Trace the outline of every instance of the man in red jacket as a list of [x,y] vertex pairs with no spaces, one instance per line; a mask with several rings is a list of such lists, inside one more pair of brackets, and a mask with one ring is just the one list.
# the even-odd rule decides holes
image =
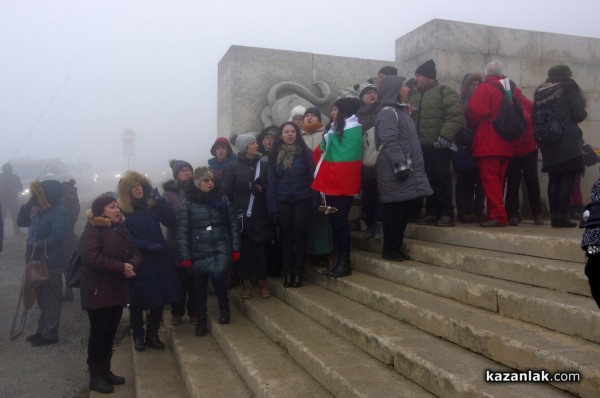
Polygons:
[[467,112],[467,123],[475,132],[472,148],[472,154],[478,163],[482,185],[487,201],[488,221],[479,224],[483,227],[505,227],[508,221],[503,199],[503,190],[506,172],[511,158],[514,152],[513,145],[498,134],[492,124],[496,117],[504,94],[493,84],[502,87],[500,80],[504,78],[502,71],[502,65],[501,61],[493,60],[485,66],[485,82],[479,85],[473,94],[469,102]]

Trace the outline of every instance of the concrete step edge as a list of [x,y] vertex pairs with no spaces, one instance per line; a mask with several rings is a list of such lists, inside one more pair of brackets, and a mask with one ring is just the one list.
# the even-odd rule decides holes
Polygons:
[[[595,360],[600,354],[600,345],[528,324],[456,302],[358,272],[354,272],[352,276],[334,279],[321,276],[315,269],[307,269],[306,277],[321,286],[413,326],[429,334],[439,337],[512,368],[524,370],[533,369],[543,369],[554,371],[577,370],[583,375],[583,381],[574,385],[561,383],[555,386],[586,396],[595,396],[588,393],[600,390],[600,368]],[[506,326],[506,330],[495,330],[497,324]]]
[[359,348],[345,341],[328,330],[275,297],[268,300],[255,299],[245,300],[239,298],[238,292],[232,292],[232,299],[242,312],[268,336],[287,351],[299,364],[334,396],[347,397],[374,397],[389,396],[391,390],[396,396],[407,397],[433,397],[430,393],[369,355]]
[[[197,398],[205,397],[209,398],[221,396],[226,397],[253,397],[252,393],[248,388],[211,333],[200,337],[195,335],[195,325],[185,324],[172,327],[172,340],[173,350],[184,380],[189,396]],[[210,301],[216,297],[209,297]]]
[[[276,296],[323,326],[364,350],[382,362],[390,365],[438,396],[511,396],[548,397],[556,393],[555,389],[549,385],[503,385],[486,383],[480,369],[493,369],[497,371],[508,371],[512,370],[484,356],[432,335],[357,302],[341,296],[320,286],[310,283],[299,289],[287,289],[275,281],[270,281],[271,290]],[[456,367],[456,363],[460,363],[461,367]]]
[[275,343],[237,309],[231,306],[231,323],[227,325],[220,325],[215,322],[211,322],[211,333],[223,352],[253,395],[257,397],[273,398],[284,397],[331,397],[331,394],[316,381],[281,347]]
[[135,351],[131,343],[131,347],[133,354],[133,365],[135,377],[135,385],[136,397],[141,398],[164,398],[162,397],[182,398],[187,397],[187,390],[173,352],[170,336],[170,329],[161,328],[158,334],[165,344],[164,350],[158,350],[148,347],[142,352]]
[[581,238],[581,230],[574,228],[553,228],[549,226],[529,227],[485,228],[474,226],[457,225],[456,227],[443,228],[432,226],[409,224],[406,229],[405,238],[442,243],[458,246],[472,247],[489,250],[496,251],[577,262],[582,262],[585,256],[579,245]]
[[[508,253],[428,241],[409,239],[404,239],[404,250],[416,261],[422,262],[475,274],[484,275],[506,280],[583,295],[591,297],[588,281],[583,272],[582,262],[574,262],[562,260],[547,259],[519,254]],[[352,237],[353,247],[376,253],[381,253],[382,240],[366,239],[362,233],[354,233]]]
[[588,297],[536,287],[529,287],[522,284],[435,266],[411,261],[397,262],[382,260],[378,255],[356,250],[351,253],[353,267],[362,272],[433,294],[517,319],[536,324],[566,334],[583,337],[591,341],[600,342],[600,315],[594,301]]

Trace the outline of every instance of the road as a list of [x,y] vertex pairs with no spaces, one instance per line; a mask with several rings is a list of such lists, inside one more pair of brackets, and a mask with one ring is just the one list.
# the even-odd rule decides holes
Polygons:
[[62,309],[59,344],[43,347],[33,347],[24,340],[26,336],[35,333],[39,311],[36,304],[29,313],[24,332],[14,341],[10,341],[10,328],[18,300],[21,280],[24,268],[24,257],[25,237],[12,237],[12,228],[7,227],[5,231],[4,249],[0,256],[0,311],[3,315],[0,324],[0,397],[5,398],[46,397],[79,398],[90,396],[87,386],[88,378],[86,363],[86,347],[89,327],[86,313],[80,309],[79,290],[75,289],[75,302],[65,302]]

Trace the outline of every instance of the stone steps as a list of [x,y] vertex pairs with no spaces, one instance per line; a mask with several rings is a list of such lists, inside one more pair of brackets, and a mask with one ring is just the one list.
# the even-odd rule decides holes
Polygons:
[[[275,297],[266,300],[256,298],[247,300],[241,299],[236,292],[231,295],[237,307],[274,342],[284,348],[288,354],[332,395],[338,397],[382,397],[391,395],[401,397],[432,397],[430,393],[396,372],[391,367],[366,353],[360,348],[340,337]],[[296,390],[289,385],[281,397],[293,395]],[[281,280],[273,280],[270,285],[279,284]],[[216,332],[229,330],[229,325]],[[294,375],[286,375],[284,379],[288,379]],[[238,324],[238,315],[233,321]],[[249,321],[242,317],[244,323]],[[301,396],[316,396],[303,394]]]
[[600,313],[594,301],[588,297],[518,283],[412,261],[396,262],[382,260],[379,255],[358,250],[353,250],[351,257],[354,269],[366,273],[440,296],[506,316],[542,326],[563,333],[582,337],[595,342],[600,342]]
[[145,352],[136,352],[133,348],[133,344],[130,345],[133,355],[133,368],[135,376],[135,392],[137,398],[142,398],[187,397],[187,393],[183,378],[173,352],[170,330],[161,328],[159,334],[165,345],[164,350],[158,350],[146,347]]
[[[307,284],[300,289],[285,289],[276,282],[271,283],[272,291],[290,305],[365,351],[383,363],[392,366],[396,371],[417,383],[438,396],[449,397],[562,397],[570,395],[549,385],[539,384],[515,384],[487,383],[484,378],[484,370],[509,371],[510,369],[485,357],[409,325],[381,312],[314,284]],[[356,279],[356,275],[339,281]]]
[[[242,397],[337,396],[341,397],[422,396],[460,397],[596,397],[600,387],[600,313],[591,298],[583,269],[584,256],[579,247],[580,230],[521,225],[517,227],[490,230],[469,226],[442,228],[412,225],[407,228],[405,248],[414,260],[399,263],[381,260],[379,253],[382,241],[366,240],[360,232],[353,234],[352,276],[336,279],[321,276],[316,269],[306,269],[306,284],[301,289],[284,289],[279,278],[268,280],[273,296],[267,300],[254,296],[247,300],[240,299],[236,288],[231,292],[232,324],[220,326],[214,318],[209,321],[210,333],[203,337],[195,337],[190,324],[167,328],[174,355],[172,361],[161,361],[159,367],[163,371],[168,367],[178,374],[180,390],[156,395],[179,397],[229,396]],[[569,383],[490,383],[485,380],[486,371],[512,371],[578,372],[583,380]],[[215,296],[209,298],[209,317],[218,313]],[[137,364],[136,378],[152,375]],[[136,381],[136,396],[151,396],[137,390],[137,386],[145,383]],[[149,350],[134,357],[153,353]]]
[[[384,314],[469,350],[484,355],[490,359],[509,367],[522,370],[543,369],[550,371],[579,371],[583,376],[581,383],[556,383],[556,387],[584,396],[594,397],[600,389],[600,365],[597,360],[600,355],[600,348],[598,344],[525,323],[441,297],[356,271],[349,277],[334,279],[321,276],[317,271],[311,269],[306,276],[335,293],[356,301]],[[362,341],[373,341],[373,336],[363,336]],[[294,293],[304,295],[303,288]]]
[[575,228],[552,228],[548,225],[543,226],[521,225],[517,227],[493,228],[485,228],[460,224],[455,227],[445,228],[412,224],[408,224],[405,234],[405,238],[430,242],[434,242],[457,246],[475,248],[507,253],[583,263],[585,259],[584,253],[580,247],[582,230]]
[[240,398],[253,396],[237,372],[220,347],[214,336],[210,333],[202,337],[194,336],[194,326],[190,324],[185,324],[172,328],[172,335],[173,349],[187,389],[189,396],[194,397],[233,397]]

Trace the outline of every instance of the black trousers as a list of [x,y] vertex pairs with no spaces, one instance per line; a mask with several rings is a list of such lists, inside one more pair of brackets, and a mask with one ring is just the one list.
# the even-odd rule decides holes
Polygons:
[[116,332],[122,316],[123,311],[123,307],[114,307],[112,308],[87,310],[90,324],[90,330],[87,349],[87,364],[92,375],[97,375],[102,368],[106,366],[110,369],[110,362],[112,357],[113,347]]
[[447,149],[436,149],[432,147],[424,146],[422,148],[426,174],[434,193],[425,199],[426,214],[436,217],[447,216],[454,217],[454,213],[452,189],[451,162],[452,152]]
[[209,278],[218,299],[219,306],[228,308],[229,304],[227,281],[227,272],[213,272],[211,273],[197,274],[193,275],[193,281],[196,292],[196,303],[195,301],[196,308],[195,310],[202,320],[207,318],[207,304],[208,288]]
[[254,268],[257,280],[266,280],[266,265],[265,242],[255,242],[251,239],[242,237],[241,251],[241,255],[239,263],[240,265],[239,273],[242,280],[248,280],[251,278]]
[[307,249],[307,228],[310,212],[311,200],[304,200],[304,201],[292,203],[286,202],[278,202],[279,216],[279,222],[281,230],[283,271],[284,275],[293,275],[302,276]]
[[593,255],[587,257],[585,269],[585,274],[588,278],[589,283],[592,295],[598,307],[600,308],[600,255]]
[[418,206],[420,202],[420,197],[419,199],[402,202],[398,202],[384,203],[384,216],[383,227],[384,233],[382,253],[390,255],[401,253],[401,248],[403,243],[404,233],[410,216]]
[[550,211],[552,213],[566,213],[569,208],[569,201],[572,188],[576,178],[581,173],[578,171],[571,171],[567,172],[553,172],[549,173],[548,192],[548,196]]
[[181,287],[184,294],[184,298],[177,302],[171,304],[171,316],[183,316],[187,312],[190,317],[198,315],[195,299],[195,292],[193,280],[193,275],[186,269],[182,268],[178,268],[177,271]]
[[505,207],[508,217],[519,217],[520,213],[519,190],[522,176],[525,182],[532,216],[541,215],[541,204],[539,183],[538,176],[538,149],[524,156],[511,158],[506,175],[506,186]]
[[351,248],[351,238],[348,218],[354,198],[353,196],[334,196],[326,195],[327,205],[338,208],[337,212],[328,215],[332,231],[332,236],[334,251],[350,252]]
[[[163,307],[149,309],[146,321],[146,326],[145,335],[150,337],[154,336],[158,336],[158,330],[162,319]],[[132,336],[135,338],[142,338],[144,335],[144,321],[143,317],[144,313],[144,309],[136,309],[130,308],[130,325],[132,332]]]
[[457,216],[460,218],[466,215],[473,215],[477,212],[482,212],[484,208],[485,196],[481,183],[478,168],[469,169],[456,171],[456,190],[455,194],[457,211]]

